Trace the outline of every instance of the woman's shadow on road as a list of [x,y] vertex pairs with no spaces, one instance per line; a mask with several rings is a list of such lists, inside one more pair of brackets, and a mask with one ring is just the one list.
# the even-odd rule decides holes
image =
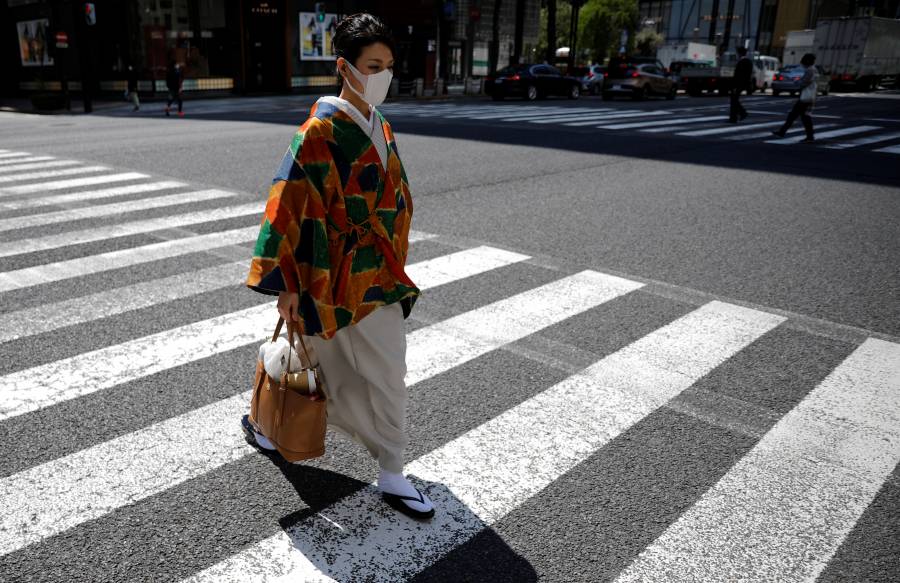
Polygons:
[[436,513],[432,519],[425,521],[412,519],[394,510],[381,500],[380,494],[373,485],[314,465],[289,463],[277,456],[269,456],[308,507],[283,517],[279,522],[295,548],[319,572],[339,582],[360,581],[478,582],[482,581],[527,583],[537,581],[537,574],[528,561],[517,553],[444,484],[424,481],[411,474],[409,479],[434,502]]

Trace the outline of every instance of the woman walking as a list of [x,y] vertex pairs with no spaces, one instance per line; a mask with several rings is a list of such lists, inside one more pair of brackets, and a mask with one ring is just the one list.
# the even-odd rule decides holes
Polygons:
[[783,125],[779,130],[773,131],[774,136],[783,137],[799,116],[804,126],[807,137],[801,143],[811,143],[815,141],[812,120],[809,112],[813,106],[817,95],[816,71],[814,66],[815,60],[815,55],[808,53],[801,58],[801,64],[805,69],[804,73],[800,82],[800,94]]
[[[270,190],[246,285],[253,290],[278,296],[278,312],[287,321],[296,321],[320,366],[327,400],[328,425],[365,446],[380,466],[378,486],[385,501],[397,510],[417,518],[430,518],[434,513],[432,502],[402,475],[404,450],[408,442],[405,419],[407,402],[405,321],[420,291],[405,273],[412,204],[407,180],[389,124],[376,108],[386,97],[392,78],[394,44],[388,28],[371,14],[353,14],[339,22],[332,41],[342,87],[339,97],[321,96],[289,145]],[[241,421],[249,441],[261,449],[275,449],[246,416]]]

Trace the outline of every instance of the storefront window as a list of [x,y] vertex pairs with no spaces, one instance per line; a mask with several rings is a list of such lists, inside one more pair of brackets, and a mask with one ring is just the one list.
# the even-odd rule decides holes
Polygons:
[[225,3],[217,0],[136,0],[134,20],[139,34],[139,44],[136,55],[143,70],[155,79],[164,79],[169,62],[174,61],[183,65],[185,79],[200,79],[212,77],[233,77],[235,73],[227,48],[227,37]]

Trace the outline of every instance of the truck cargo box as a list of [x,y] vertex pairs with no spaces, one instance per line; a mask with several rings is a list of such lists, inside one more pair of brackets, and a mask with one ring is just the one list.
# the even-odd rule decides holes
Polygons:
[[895,81],[900,71],[900,20],[875,17],[822,18],[817,22],[814,45],[814,52],[817,58],[816,62],[831,76],[833,84],[851,83],[864,90],[871,90],[886,77],[893,77]]

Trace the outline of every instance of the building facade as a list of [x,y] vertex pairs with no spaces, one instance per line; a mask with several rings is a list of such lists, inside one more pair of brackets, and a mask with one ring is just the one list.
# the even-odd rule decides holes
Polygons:
[[[521,38],[519,46],[537,44],[540,0],[346,0],[323,2],[304,0],[97,0],[91,3],[72,0],[0,0],[3,75],[0,87],[3,95],[20,95],[35,91],[58,91],[64,83],[75,92],[86,86],[95,94],[125,91],[129,64],[138,71],[140,92],[165,94],[166,69],[172,61],[183,65],[185,92],[272,93],[316,91],[337,85],[330,42],[339,15],[365,11],[375,14],[391,26],[397,45],[395,76],[406,88],[419,78],[429,87],[439,77],[451,82],[473,75],[486,75],[490,47],[497,46],[497,62],[504,64],[517,55],[515,41]],[[498,42],[492,46],[495,28]]]
[[781,58],[787,31],[815,28],[817,18],[868,15],[896,18],[900,17],[900,0],[638,0],[642,26],[650,26],[665,36],[666,41],[679,42],[702,42],[716,45],[722,51],[732,51],[738,45]]

